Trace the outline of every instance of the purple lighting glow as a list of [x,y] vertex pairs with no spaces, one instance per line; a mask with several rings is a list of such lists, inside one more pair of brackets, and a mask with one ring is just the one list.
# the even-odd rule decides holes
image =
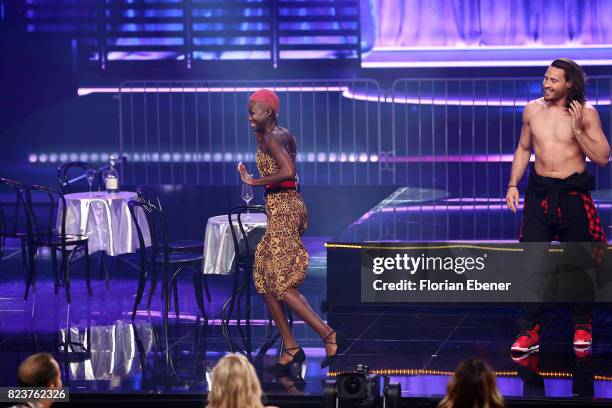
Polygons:
[[[343,96],[350,99],[372,102],[378,102],[402,104],[427,105],[446,106],[484,106],[507,107],[516,107],[525,106],[528,100],[500,99],[475,99],[468,96],[463,99],[433,97],[415,97],[371,95],[363,93],[358,93],[347,89],[343,92]],[[598,106],[610,105],[610,99],[600,99],[593,101],[588,101],[590,104]]]
[[[137,310],[136,313],[137,316],[152,317],[162,317],[162,313],[158,311]],[[202,318],[195,314],[185,313],[180,313],[180,319],[183,320],[195,321]],[[266,319],[251,319],[249,323],[253,326],[267,326],[270,322]],[[208,325],[217,326],[222,326],[222,319],[208,319]],[[228,324],[231,326],[236,326],[238,322],[236,319],[231,319]],[[177,318],[173,311],[169,311],[169,318]],[[293,324],[305,324],[302,320],[295,320]],[[245,325],[244,318],[240,322],[241,325]],[[131,315],[131,312],[125,312],[126,315]]]
[[[513,156],[512,154],[498,154],[486,155],[481,154],[477,155],[459,155],[413,156],[388,156],[380,161],[403,163],[434,162],[508,162],[512,162]],[[534,155],[532,155],[530,160],[534,162]]]
[[380,47],[374,47],[371,52],[363,57],[361,67],[366,68],[434,68],[498,67],[506,68],[517,67],[547,67],[552,61],[560,56],[572,59],[584,66],[599,66],[612,65],[612,47],[608,44],[572,44],[548,46],[535,42],[528,45],[468,46],[457,43],[444,46]]
[[[504,198],[492,197],[494,198],[478,197],[468,197],[464,198],[455,198],[443,200],[447,202],[471,203],[473,204],[435,204],[419,205],[399,206],[395,207],[389,206],[368,211],[353,224],[360,224],[378,213],[408,213],[431,212],[448,212],[492,211],[504,211],[508,210]],[[612,209],[612,203],[607,202],[605,203],[595,203],[596,209]],[[519,201],[518,211],[522,211],[523,200],[522,197]],[[489,204],[475,204],[485,202]]]
[[[476,99],[468,95],[464,98],[419,97],[415,96],[411,97],[388,95],[367,94],[353,91],[346,86],[324,87],[326,86],[304,87],[294,86],[276,87],[272,86],[268,88],[278,92],[298,93],[303,92],[341,92],[344,98],[370,102],[378,102],[403,104],[447,106],[485,106],[508,107],[518,107],[525,106],[529,100],[501,99]],[[77,95],[82,96],[97,93],[126,94],[135,93],[208,93],[255,92],[260,87],[201,87],[197,86],[181,87],[172,87],[100,87],[96,88],[90,87],[78,88]],[[610,99],[599,99],[594,101],[589,100],[590,104],[597,106],[611,105]]]
[[[174,93],[219,93],[242,92],[255,92],[263,87],[210,87],[194,86],[180,87],[174,86],[170,87],[166,86],[158,87],[140,87],[104,87],[92,88],[86,87],[78,89],[77,94],[83,96],[95,93]],[[271,86],[267,88],[277,92],[343,92],[349,88],[344,87],[332,86],[328,87],[324,86]]]
[[[361,66],[364,68],[439,68],[437,67],[450,68],[477,67],[545,67],[552,61],[548,59],[546,60],[505,60],[493,61],[489,60],[477,61],[471,61],[467,60],[463,61],[424,61],[418,62],[402,61],[392,61],[386,62],[382,61],[362,62]],[[584,66],[589,66],[612,65],[612,59],[579,60],[575,61]]]

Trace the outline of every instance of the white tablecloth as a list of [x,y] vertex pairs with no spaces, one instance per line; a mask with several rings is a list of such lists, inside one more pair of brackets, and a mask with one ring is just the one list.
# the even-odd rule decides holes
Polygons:
[[[121,192],[115,193],[101,192],[85,193],[74,193],[65,195],[67,209],[66,216],[66,234],[85,234],[89,237],[88,246],[90,254],[99,251],[104,251],[111,256],[134,252],[139,248],[138,235],[127,205],[130,200],[137,199],[137,194],[133,192]],[[146,246],[150,245],[150,236],[145,216],[137,209],[139,224],[143,232]]]
[[[89,358],[83,360],[70,363],[70,372],[72,380],[112,380],[118,380],[129,375],[136,375],[143,372],[138,355],[140,351],[136,339],[140,340],[143,350],[146,354],[152,350],[154,333],[150,323],[130,324],[120,320],[111,326],[92,326],[88,332],[86,328],[72,327],[67,332],[65,328],[59,330],[60,341],[63,343],[69,340],[74,343],[79,343],[88,348]],[[68,349],[68,354],[73,353],[83,355],[83,350],[77,345]]]
[[[204,248],[204,262],[203,273],[208,274],[229,274],[233,272],[233,264],[235,256],[234,246],[227,215],[220,215],[209,218],[206,226]],[[267,224],[267,220],[265,214],[259,213],[252,213],[247,216],[251,219],[246,221],[246,214],[241,215],[241,219],[249,240],[252,252],[263,235]],[[237,219],[234,224],[239,237],[241,237]]]

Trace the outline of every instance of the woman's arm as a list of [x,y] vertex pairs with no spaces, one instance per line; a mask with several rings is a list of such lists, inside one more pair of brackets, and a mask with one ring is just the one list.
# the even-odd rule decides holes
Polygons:
[[281,141],[283,131],[279,129],[264,136],[264,141],[268,150],[269,155],[273,158],[279,167],[278,171],[268,176],[255,179],[249,175],[244,165],[240,163],[238,168],[242,181],[248,184],[256,186],[271,184],[277,184],[286,181],[295,179],[296,174],[295,165]]

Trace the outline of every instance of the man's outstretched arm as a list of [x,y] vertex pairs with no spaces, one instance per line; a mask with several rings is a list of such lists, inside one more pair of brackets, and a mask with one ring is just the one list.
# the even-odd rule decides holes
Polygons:
[[529,106],[528,104],[523,113],[523,122],[520,136],[517,148],[514,154],[512,165],[510,178],[508,184],[506,198],[506,203],[509,209],[511,209],[516,214],[519,203],[519,197],[518,184],[523,175],[530,160],[532,143],[532,136],[528,118],[529,114]]

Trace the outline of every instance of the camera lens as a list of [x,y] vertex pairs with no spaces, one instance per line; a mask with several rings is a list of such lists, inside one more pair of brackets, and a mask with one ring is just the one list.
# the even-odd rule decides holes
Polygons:
[[345,392],[350,395],[354,395],[359,393],[362,389],[362,381],[357,377],[348,377],[344,382],[343,387]]

